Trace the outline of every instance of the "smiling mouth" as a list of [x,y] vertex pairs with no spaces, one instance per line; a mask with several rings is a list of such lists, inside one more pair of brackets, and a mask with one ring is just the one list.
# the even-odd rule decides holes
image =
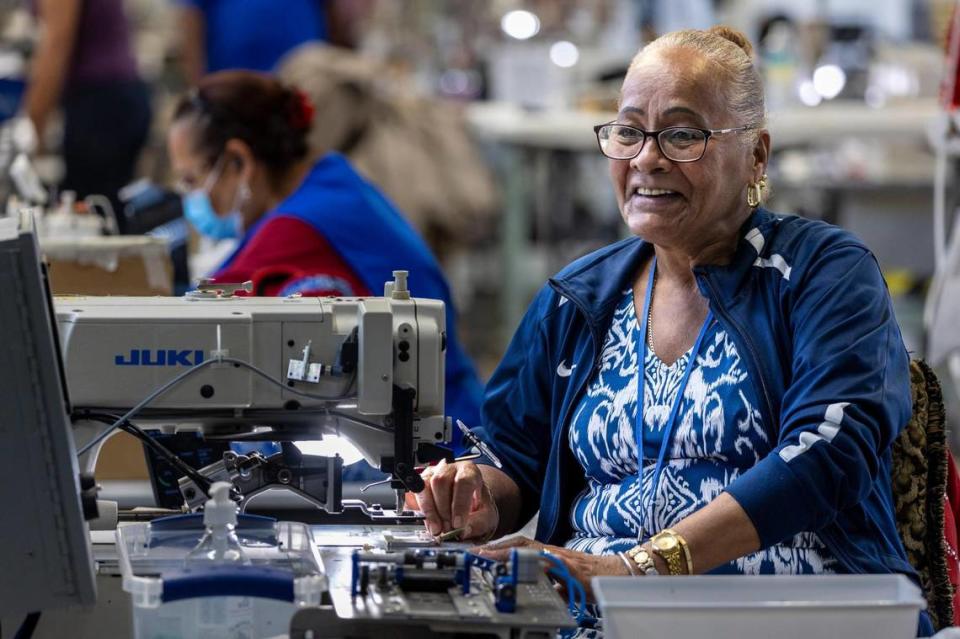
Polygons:
[[639,187],[632,190],[631,197],[639,197],[653,199],[664,200],[681,197],[679,193],[675,191],[667,189]]

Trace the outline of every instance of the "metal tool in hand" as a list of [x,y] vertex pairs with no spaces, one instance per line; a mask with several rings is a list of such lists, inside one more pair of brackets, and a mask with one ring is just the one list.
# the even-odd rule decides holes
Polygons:
[[475,435],[459,418],[456,422],[464,437],[471,445],[479,450],[481,454],[489,459],[498,469],[502,469],[503,465],[499,459],[486,444]]
[[442,543],[448,541],[459,541],[461,537],[466,531],[466,527],[461,527],[433,536],[437,543]]
[[[363,486],[360,490],[361,494],[372,488],[390,483],[393,479],[389,477],[388,478],[370,483]],[[462,461],[470,461],[479,458],[481,454],[471,454],[453,458],[451,463],[461,462]],[[415,470],[419,473],[431,466],[416,466]]]

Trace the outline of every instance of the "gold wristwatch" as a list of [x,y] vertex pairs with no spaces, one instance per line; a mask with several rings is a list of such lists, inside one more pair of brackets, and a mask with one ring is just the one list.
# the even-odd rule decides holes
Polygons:
[[650,576],[659,575],[655,562],[647,550],[638,544],[624,553],[628,560],[636,565],[643,574]]
[[688,544],[681,536],[671,529],[665,529],[650,538],[652,550],[667,563],[670,575],[693,574],[693,564]]

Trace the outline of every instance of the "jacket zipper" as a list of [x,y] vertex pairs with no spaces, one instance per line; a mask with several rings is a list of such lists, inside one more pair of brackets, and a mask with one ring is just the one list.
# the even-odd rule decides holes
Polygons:
[[[589,314],[577,298],[561,290],[559,286],[553,285],[554,289],[573,303],[586,321],[589,327],[593,352],[590,359],[592,366],[583,378],[571,399],[567,404],[559,420],[558,436],[562,438],[570,412],[571,407],[575,405],[586,389],[595,368],[599,365],[602,352],[597,347],[599,341],[596,327]],[[544,538],[545,542],[549,542],[556,530],[559,519],[561,515],[558,495],[558,506],[556,514]],[[558,472],[562,455],[558,453],[557,464]],[[560,441],[559,446],[565,445]],[[560,487],[558,482],[558,493]]]

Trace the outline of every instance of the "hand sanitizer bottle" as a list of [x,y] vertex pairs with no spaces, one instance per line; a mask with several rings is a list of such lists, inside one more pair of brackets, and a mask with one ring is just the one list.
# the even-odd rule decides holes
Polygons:
[[186,558],[186,563],[245,564],[250,562],[243,551],[235,530],[237,521],[238,506],[230,499],[231,484],[227,482],[215,482],[210,488],[210,499],[205,503],[204,516],[205,533],[197,545]]

